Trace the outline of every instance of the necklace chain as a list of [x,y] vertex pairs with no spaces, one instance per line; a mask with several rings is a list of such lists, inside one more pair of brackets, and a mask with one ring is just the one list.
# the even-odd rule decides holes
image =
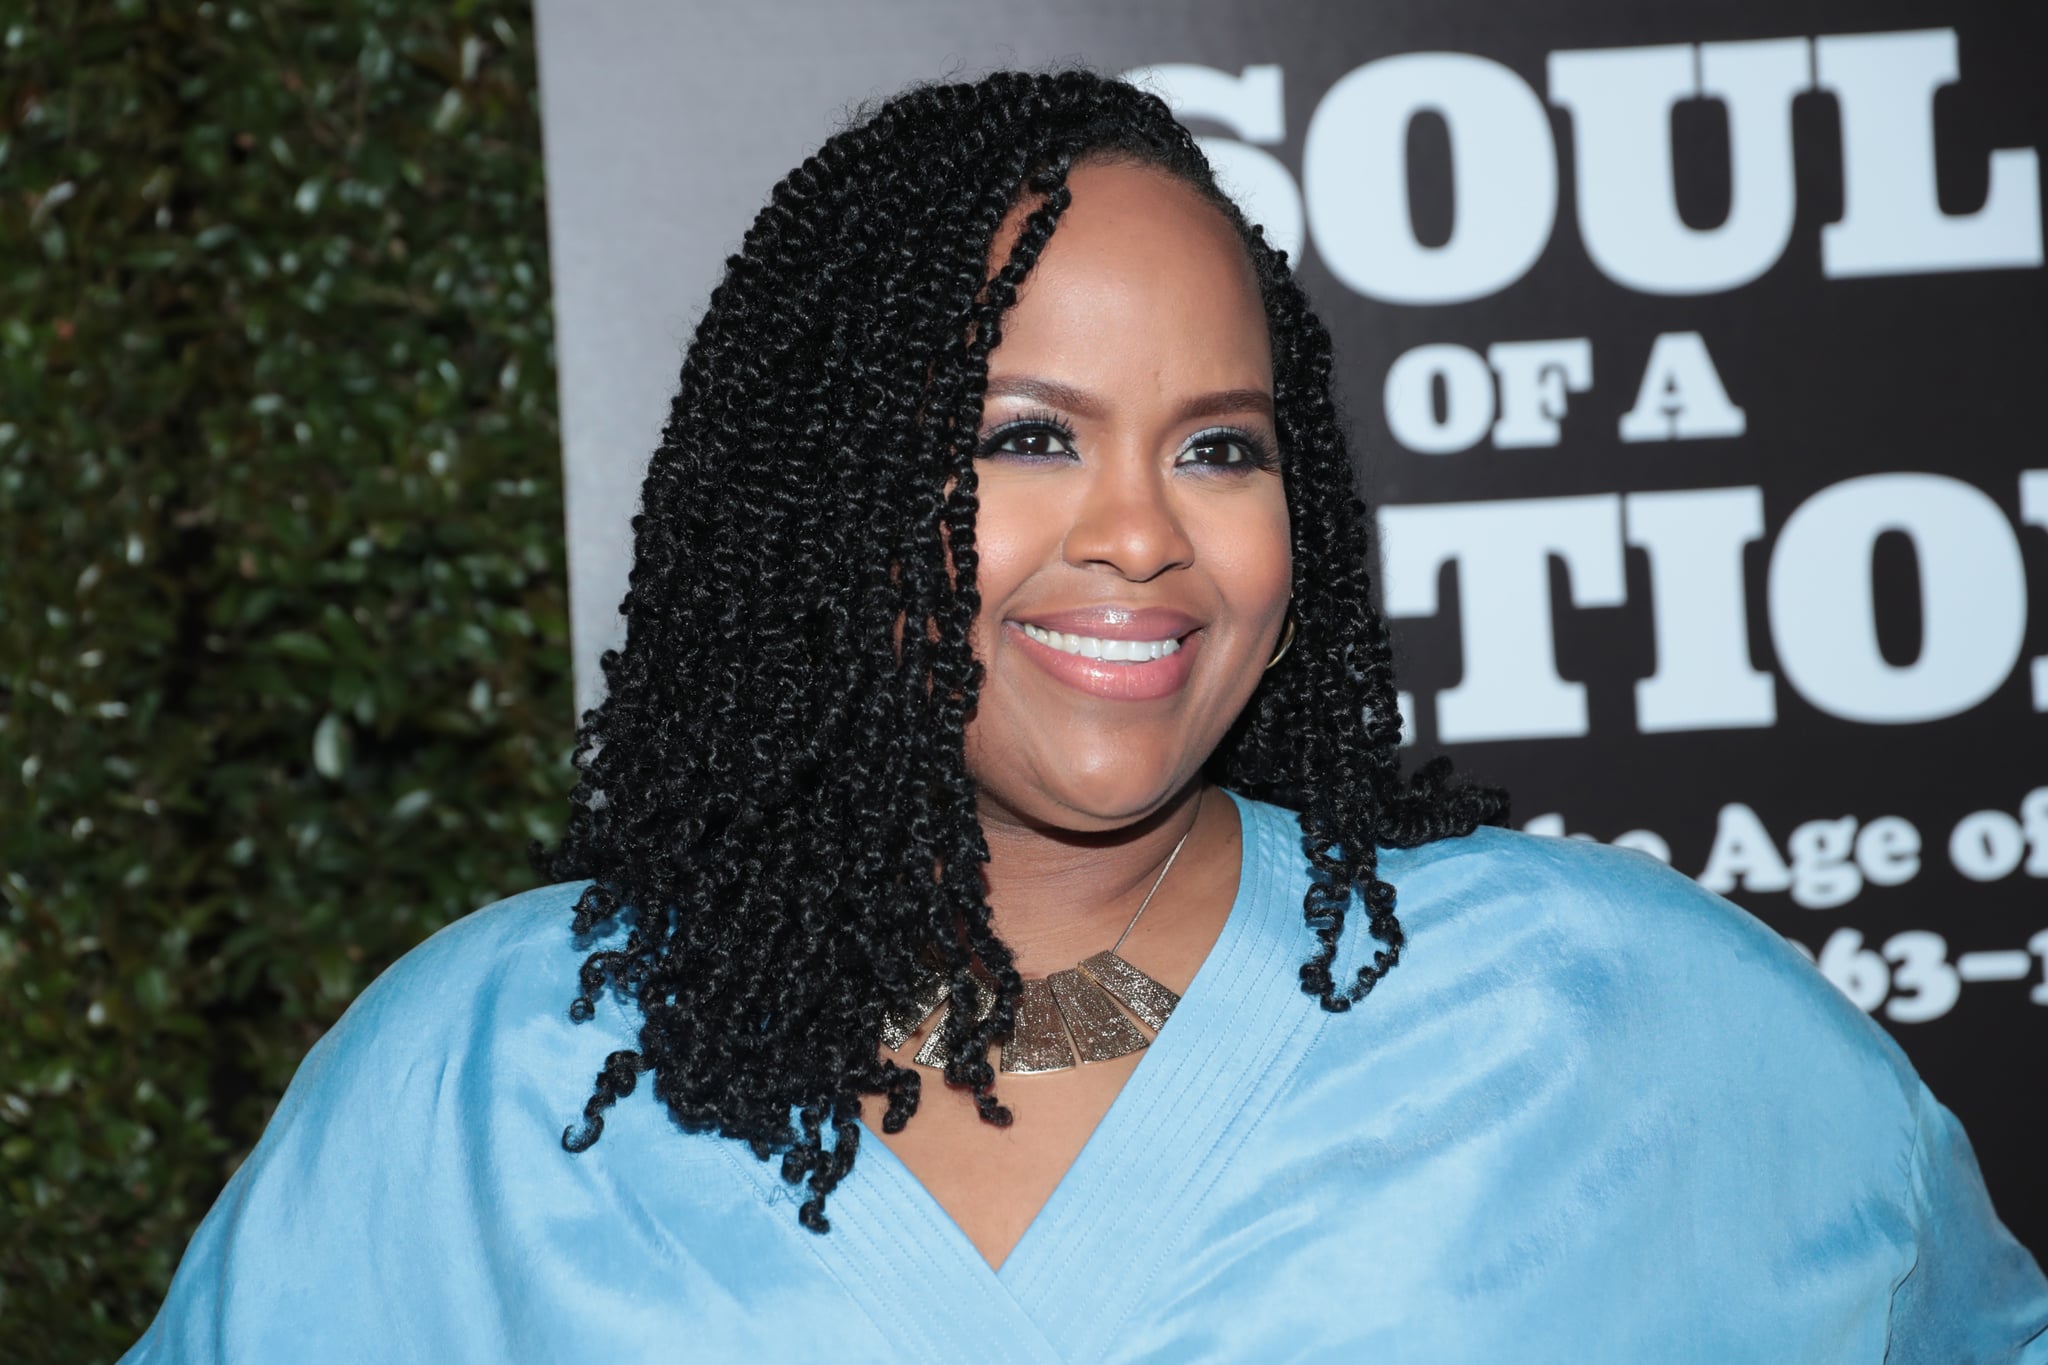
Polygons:
[[1204,792],[1197,794],[1194,814],[1189,827],[1175,844],[1151,887],[1109,951],[1113,953],[1117,952],[1156,894],[1198,823]]

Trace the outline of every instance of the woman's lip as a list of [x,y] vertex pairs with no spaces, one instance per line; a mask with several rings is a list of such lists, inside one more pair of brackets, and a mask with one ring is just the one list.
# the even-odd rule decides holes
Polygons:
[[1161,640],[1186,636],[1200,629],[1203,622],[1183,612],[1161,607],[1129,608],[1105,606],[1030,613],[1009,618],[1013,624],[1030,624],[1046,630],[1105,639],[1128,640]]
[[[1173,695],[1185,686],[1206,633],[1198,628],[1184,635],[1176,652],[1142,662],[1113,662],[1070,654],[1032,638],[1015,619],[1005,624],[1005,635],[1034,663],[1054,679],[1090,696],[1116,701],[1152,701]],[[1110,635],[1097,638],[1149,638],[1142,635]],[[1172,631],[1163,631],[1153,638],[1166,638]]]

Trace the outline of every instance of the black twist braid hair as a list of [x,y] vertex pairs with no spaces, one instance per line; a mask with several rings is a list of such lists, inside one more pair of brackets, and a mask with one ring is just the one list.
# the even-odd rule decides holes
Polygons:
[[[624,919],[626,943],[588,956],[571,1014],[588,1019],[608,981],[643,1010],[638,1049],[611,1054],[564,1145],[574,1152],[598,1140],[605,1111],[651,1070],[655,1093],[682,1127],[741,1140],[809,1190],[799,1220],[823,1232],[825,1200],[855,1160],[862,1097],[886,1096],[884,1131],[899,1132],[919,1105],[917,1073],[876,1057],[884,1010],[908,1006],[922,952],[940,953],[951,981],[946,1082],[969,1088],[985,1121],[1005,1124],[988,1049],[1010,1026],[1021,979],[992,925],[980,875],[987,856],[962,739],[981,677],[968,637],[977,608],[975,453],[988,367],[1003,317],[1070,200],[1065,177],[1078,160],[1153,165],[1192,186],[1234,224],[1256,269],[1268,317],[1296,586],[1296,639],[1206,766],[1213,781],[1298,809],[1313,876],[1303,914],[1318,943],[1301,969],[1302,988],[1330,1011],[1344,1011],[1400,960],[1393,888],[1376,877],[1375,843],[1406,847],[1506,818],[1500,794],[1453,783],[1441,759],[1404,781],[1387,632],[1370,596],[1368,524],[1330,393],[1330,341],[1278,253],[1217,188],[1202,152],[1158,97],[1081,69],[920,86],[874,108],[778,183],[710,297],[642,491],[622,648],[603,656],[607,697],[585,717],[574,756],[581,775],[564,841],[535,858],[549,876],[593,879],[575,909],[579,935]],[[1349,984],[1331,970],[1355,893],[1379,948]],[[1004,265],[987,274],[998,226],[1019,202],[1031,209]],[[997,1007],[981,1021],[970,1007],[975,960],[996,980]]]

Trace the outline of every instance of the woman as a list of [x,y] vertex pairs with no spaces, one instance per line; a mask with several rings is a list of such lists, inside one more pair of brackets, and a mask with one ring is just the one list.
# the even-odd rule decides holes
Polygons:
[[2048,1360],[2048,1283],[1993,1215],[1962,1132],[1884,1035],[1763,925],[1639,854],[1500,831],[1506,803],[1433,767],[1404,782],[1386,635],[1368,594],[1366,524],[1329,394],[1329,344],[1280,258],[1217,190],[1199,151],[1156,98],[1072,70],[910,90],[829,142],[778,186],[708,305],[643,491],[624,649],[605,658],[608,699],[585,720],[571,829],[546,864],[562,881],[451,925],[382,976],[309,1056],[266,1133],[188,1249],[165,1309],[132,1359],[1269,1359]]

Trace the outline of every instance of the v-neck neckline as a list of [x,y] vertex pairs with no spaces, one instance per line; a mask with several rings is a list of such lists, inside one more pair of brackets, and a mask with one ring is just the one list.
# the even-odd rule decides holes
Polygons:
[[[1307,947],[1300,930],[1301,857],[1288,813],[1226,791],[1237,807],[1242,837],[1237,891],[1219,934],[1176,1008],[998,1270],[991,1267],[946,1210],[888,1146],[866,1131],[854,1167],[830,1200],[831,1232],[821,1237],[799,1231],[835,1275],[892,1334],[926,1334],[935,1356],[1042,1361],[1099,1357],[1178,1243],[1197,1204],[1328,1018],[1298,988],[1294,966]],[[732,1155],[782,1205],[799,1197],[774,1168],[735,1148]]]

